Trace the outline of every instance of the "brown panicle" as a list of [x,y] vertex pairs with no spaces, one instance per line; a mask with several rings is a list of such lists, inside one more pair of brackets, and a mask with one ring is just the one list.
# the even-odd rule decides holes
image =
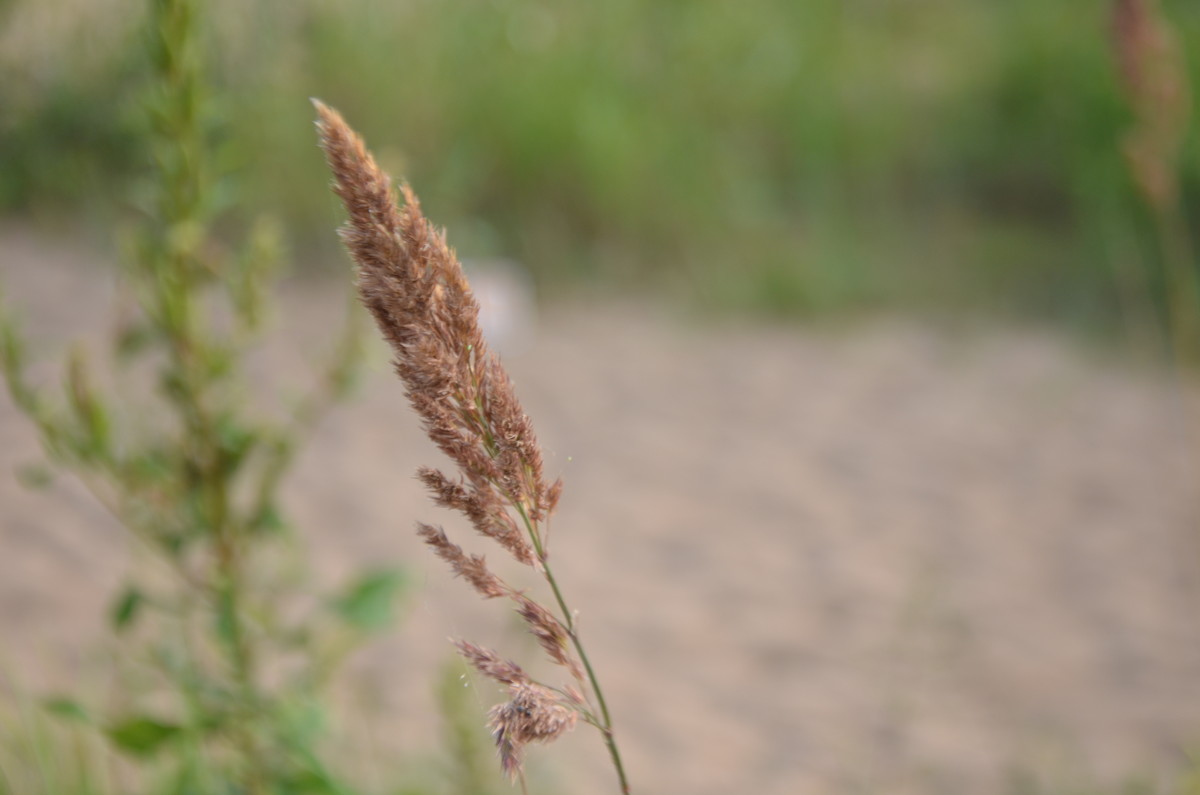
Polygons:
[[486,345],[478,320],[479,309],[457,257],[443,236],[422,214],[419,201],[406,184],[400,189],[404,205],[398,209],[389,176],[380,169],[360,139],[337,112],[316,101],[322,146],[335,179],[335,191],[345,204],[349,218],[340,235],[358,266],[358,287],[363,304],[369,309],[393,350],[395,368],[406,387],[406,393],[433,440],[472,481],[488,481],[533,510],[544,502],[545,485],[540,451],[531,426],[500,363]]
[[608,707],[575,629],[574,620],[549,567],[546,521],[560,499],[562,483],[546,483],[542,453],[532,426],[498,357],[488,348],[479,323],[479,309],[459,261],[443,235],[421,212],[419,201],[407,185],[400,186],[399,197],[358,136],[335,111],[316,101],[321,142],[334,177],[334,190],[346,205],[348,220],[339,233],[357,266],[359,295],[392,350],[394,368],[428,436],[457,467],[457,478],[427,467],[417,474],[437,504],[463,513],[479,533],[494,540],[519,561],[537,569],[553,592],[562,617],[507,585],[489,570],[483,557],[467,554],[438,527],[419,523],[419,534],[438,556],[485,598],[508,596],[551,660],[568,669],[581,689],[553,690],[532,680],[520,667],[492,651],[461,640],[454,641],[461,655],[482,674],[507,686],[510,700],[490,710],[490,722],[505,772],[519,777],[526,744],[550,741],[574,727],[580,716],[600,729],[624,794],[630,790],[615,741]]

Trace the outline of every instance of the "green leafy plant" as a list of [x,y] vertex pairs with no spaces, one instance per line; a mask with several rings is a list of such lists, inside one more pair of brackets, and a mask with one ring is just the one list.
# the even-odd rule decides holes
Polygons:
[[347,789],[319,754],[326,684],[344,653],[369,633],[386,626],[404,577],[397,570],[372,570],[298,617],[295,606],[309,584],[288,565],[298,554],[280,498],[281,482],[307,434],[331,405],[348,394],[359,362],[359,332],[349,323],[307,395],[282,417],[249,409],[251,385],[247,358],[262,335],[280,259],[272,225],[257,221],[237,245],[227,245],[215,228],[237,228],[230,184],[222,172],[218,104],[207,88],[201,2],[194,0],[150,0],[146,24],[149,81],[143,94],[144,148],[152,166],[138,196],[142,217],[128,236],[121,286],[131,305],[103,355],[80,344],[68,358],[62,390],[40,383],[31,375],[27,343],[12,312],[0,313],[0,364],[14,403],[35,423],[50,463],[79,477],[148,553],[113,602],[110,620],[137,685],[115,695],[116,706],[95,707],[70,698],[55,698],[46,704],[48,714],[96,729],[116,749],[174,793],[340,793]]

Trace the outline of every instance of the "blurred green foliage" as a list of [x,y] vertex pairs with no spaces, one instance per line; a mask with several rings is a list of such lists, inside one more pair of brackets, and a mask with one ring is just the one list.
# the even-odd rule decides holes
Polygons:
[[[336,105],[370,140],[391,143],[384,166],[412,181],[465,256],[510,256],[529,266],[544,287],[578,284],[666,291],[715,307],[789,314],[900,305],[1112,320],[1119,308],[1147,319],[1161,299],[1153,241],[1120,157],[1120,140],[1130,120],[1114,80],[1107,2],[1047,3],[1042,0],[749,0],[736,4],[689,0],[613,0],[600,4],[552,3],[547,0],[265,0],[251,4],[224,3],[209,41],[220,61],[242,186],[260,205],[292,220],[294,250],[340,263],[329,229],[338,219],[312,139],[310,94]],[[119,35],[90,70],[61,69],[31,89],[16,66],[0,83],[21,98],[0,121],[0,201],[7,210],[74,205],[110,188],[131,148],[123,86],[132,67]],[[1187,0],[1163,3],[1189,50],[1194,84],[1200,84],[1200,6]],[[1194,197],[1200,187],[1200,162],[1192,146],[1183,163],[1185,192]],[[34,0],[16,0],[3,19],[16,20]]]
[[[243,220],[248,236],[218,241],[214,230],[239,207],[238,195],[224,180],[216,110],[222,103],[208,88],[201,0],[150,0],[141,33],[147,70],[138,84],[137,151],[146,161],[146,177],[131,184],[140,216],[128,229],[120,287],[126,306],[103,355],[95,337],[76,346],[65,364],[61,388],[37,379],[21,323],[0,299],[0,373],[14,405],[36,427],[50,468],[75,475],[124,527],[145,555],[130,571],[108,614],[127,680],[96,704],[57,696],[44,704],[49,715],[94,730],[137,776],[118,791],[225,795],[342,795],[348,788],[326,764],[330,682],[340,662],[372,632],[388,627],[405,576],[396,569],[365,572],[336,593],[316,594],[281,497],[282,482],[303,443],[327,410],[351,389],[359,361],[358,325],[352,323],[292,410],[263,414],[252,407],[252,353],[260,338],[279,264],[270,225]],[[0,759],[0,792],[56,793],[73,784],[21,754]],[[50,758],[55,735],[24,719],[24,729],[0,740],[34,745],[34,758]]]

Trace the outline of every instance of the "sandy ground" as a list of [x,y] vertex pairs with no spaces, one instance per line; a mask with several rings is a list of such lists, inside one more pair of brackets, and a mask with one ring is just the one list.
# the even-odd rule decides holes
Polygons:
[[[1199,516],[1178,401],[1167,378],[1083,356],[1060,340],[1019,331],[962,339],[908,322],[884,321],[839,333],[747,326],[696,327],[644,308],[579,306],[548,311],[505,359],[566,491],[554,531],[555,558],[607,687],[637,791],[647,793],[1011,793],[1021,770],[1051,782],[1117,784],[1132,775],[1169,775],[1200,736]],[[414,519],[431,517],[468,542],[462,525],[426,506],[410,474],[418,464],[438,462],[381,361],[356,401],[324,422],[289,485],[293,510],[311,540],[320,578],[331,582],[365,562],[398,562],[412,569],[420,586],[404,621],[352,663],[353,687],[377,706],[378,735],[414,750],[434,746],[430,672],[447,658],[447,635],[465,635],[533,656],[528,646],[495,629],[510,624],[500,605],[480,602],[421,549],[410,531]],[[103,635],[103,614],[127,562],[125,538],[69,479],[42,493],[19,486],[14,473],[38,455],[33,434],[4,398],[0,405],[0,663],[27,682],[69,678]],[[105,328],[109,279],[76,247],[5,229],[0,276],[37,337],[59,341]],[[285,299],[285,338],[267,359],[267,369],[299,383],[310,351],[323,346],[343,302],[331,287],[292,285]],[[598,738],[580,730],[558,749],[534,750],[531,765],[580,795],[614,791]],[[481,709],[496,700],[490,690],[477,694]]]

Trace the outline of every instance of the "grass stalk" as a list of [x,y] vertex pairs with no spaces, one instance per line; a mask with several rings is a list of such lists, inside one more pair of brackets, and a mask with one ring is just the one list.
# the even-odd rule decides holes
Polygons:
[[578,633],[573,612],[567,604],[550,565],[539,534],[535,529],[525,510],[519,506],[519,512],[534,546],[545,578],[552,592],[561,614],[567,634],[585,670],[588,682],[597,702],[601,724],[597,725],[601,732],[619,781],[621,792],[627,795],[630,791],[627,776],[616,741],[611,715],[601,685]]
[[494,575],[482,556],[468,555],[436,526],[418,524],[424,541],[484,598],[508,598],[551,661],[565,669],[580,687],[555,688],[534,680],[515,663],[465,641],[456,642],[460,651],[481,673],[508,687],[509,700],[488,713],[504,771],[524,787],[523,760],[527,744],[551,742],[582,719],[600,731],[623,794],[631,790],[616,740],[610,710],[561,587],[551,568],[543,525],[556,508],[562,485],[545,480],[540,446],[498,356],[491,352],[479,326],[479,308],[457,258],[443,236],[422,214],[418,200],[408,186],[402,186],[403,205],[398,204],[390,177],[379,168],[359,137],[335,111],[317,102],[321,140],[334,180],[334,189],[346,206],[349,218],[340,235],[358,267],[360,296],[394,353],[393,364],[429,437],[457,467],[457,479],[429,467],[418,472],[435,503],[464,514],[476,531],[543,576],[559,614]]

